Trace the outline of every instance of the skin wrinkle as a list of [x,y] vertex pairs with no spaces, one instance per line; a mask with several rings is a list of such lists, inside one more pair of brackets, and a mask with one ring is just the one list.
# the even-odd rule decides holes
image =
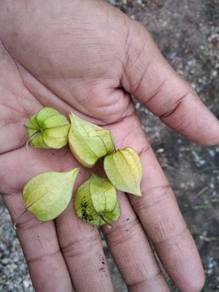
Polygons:
[[[143,193],[144,200],[140,198],[134,199],[136,198],[132,198],[132,201],[136,208],[140,211],[144,211],[144,210],[157,205],[161,203],[162,201],[167,199],[166,197],[169,192],[166,192],[166,190],[171,190],[171,186],[167,184],[167,185],[155,187],[151,188],[146,191],[142,190],[142,195]],[[151,197],[152,191],[156,189],[157,190],[162,190],[159,195],[156,199],[149,203],[150,202],[145,202],[145,197],[147,196],[148,198]]]
[[[183,132],[186,132],[191,126],[191,121],[188,119],[182,118],[181,120],[177,120],[175,123],[174,128],[178,131],[180,131],[183,135]],[[168,126],[172,128],[170,124],[169,126],[168,119],[168,118],[171,119],[174,114],[173,112],[172,115],[168,115],[170,116],[166,119],[164,118],[161,120],[167,124],[167,126]],[[181,107],[177,107],[179,108],[175,111],[175,115],[181,108]],[[193,126],[195,123],[196,122],[193,122]],[[182,106],[182,102],[181,105]],[[195,140],[194,142],[196,142]]]
[[152,151],[152,148],[150,144],[143,146],[141,150],[137,152],[139,153],[138,154],[140,157],[149,151]]
[[[27,226],[20,226],[20,229],[16,230],[18,237],[21,241],[21,245],[23,249],[25,258],[26,258],[31,274],[35,277],[37,273],[41,273],[41,271],[34,268],[39,265],[44,273],[50,270],[45,270],[44,267],[49,264],[49,268],[53,271],[53,276],[60,276],[64,279],[62,287],[63,286],[67,287],[65,291],[71,291],[70,287],[70,283],[68,274],[65,274],[67,270],[65,267],[63,258],[62,257],[56,237],[54,239],[55,233],[54,225],[52,222],[42,223],[38,221],[29,213],[24,218],[26,224],[34,221],[36,222]],[[6,206],[11,205],[10,212],[15,221],[16,215],[19,209],[23,210],[23,206],[20,201],[20,194],[17,193],[15,199],[18,204],[18,209],[13,199],[8,200],[7,198]],[[42,291],[42,286],[49,287],[51,283],[47,283],[44,281],[40,281],[38,282],[33,282],[34,288],[40,288],[39,292]],[[59,261],[59,274],[57,274],[55,262]],[[54,280],[58,286],[61,287],[61,284]],[[14,204],[9,204],[10,200]],[[28,219],[32,216],[32,220]],[[50,237],[49,234],[49,230],[50,232]]]
[[[48,87],[44,86],[44,84],[39,81],[41,80],[36,79],[32,74],[31,72],[27,70],[28,69],[23,66],[24,65],[19,64],[18,66],[21,66],[22,69],[26,71],[27,74],[33,78],[36,83],[37,81],[39,85],[43,87],[42,88],[49,92],[50,95],[51,93],[51,99],[57,99],[55,100],[60,101],[60,98],[53,93]],[[66,111],[71,111],[72,107],[71,105],[66,103],[62,100],[61,99],[61,104],[58,106],[64,105]],[[41,105],[41,106],[45,105],[44,106],[47,104],[43,104],[41,100],[38,97],[37,99]],[[29,86],[29,90],[31,93],[33,97],[35,95],[30,88]],[[25,86],[27,82],[24,79],[24,81]],[[21,74],[22,76],[22,73]]]
[[[156,214],[157,208],[158,205],[159,207],[159,200],[157,200],[157,205],[152,203],[147,206],[146,204],[146,207],[139,210],[137,206],[136,208],[139,212],[140,217],[145,215],[145,221],[148,218],[148,222],[145,223],[145,228],[150,239],[152,239],[155,244],[166,240],[173,241],[175,236],[177,237],[179,235],[184,232],[184,229],[187,228],[186,224],[182,218],[177,218],[180,216],[176,215],[177,221],[181,220],[181,223],[176,224],[176,222],[171,220],[171,217],[166,216],[166,220],[161,221],[163,220],[158,216],[160,215],[154,216],[154,220],[153,224],[151,221],[153,221],[153,217],[149,218],[148,216],[152,215],[153,213]],[[163,202],[169,202],[167,201],[171,198],[164,198],[167,199]]]
[[[68,102],[59,96],[48,86],[43,83],[38,79],[35,79],[44,87],[56,98],[60,100],[61,99],[63,103],[64,104],[69,108],[73,108],[72,104],[69,102]],[[83,114],[83,113],[81,114],[78,110],[74,108],[73,112],[79,113],[84,116],[82,117],[89,118],[90,121],[93,122],[97,123],[97,124],[105,126],[110,125],[109,123],[105,122],[102,120],[94,118],[93,116],[88,114],[89,113]],[[131,102],[131,100],[129,100],[129,102],[127,105],[127,110],[126,109],[124,114],[123,112],[124,119],[125,118],[126,112],[127,111],[127,112],[131,109],[129,109]],[[22,65],[21,65],[28,73],[35,78],[37,78],[33,75],[32,74],[32,72],[28,71],[29,70]],[[23,79],[24,86],[27,87],[26,83]],[[28,89],[31,93],[33,97],[33,94],[30,89],[29,87]],[[107,107],[107,105],[106,104],[101,107]],[[115,123],[118,123],[118,121],[115,121]],[[39,103],[39,100],[35,97],[38,101]],[[122,116],[121,120],[123,118]],[[118,116],[119,118],[119,113]]]
[[[44,85],[45,87],[45,84]],[[50,88],[49,87],[49,89],[50,89]]]
[[27,230],[33,230],[35,228],[40,227],[38,226],[44,223],[37,221],[33,215],[27,210],[23,210],[25,211],[23,212],[14,219],[14,226],[17,232],[19,233],[20,231]]
[[130,61],[129,56],[129,51],[131,40],[130,42],[131,34],[131,29],[129,25],[127,25],[127,30],[125,40],[125,56],[126,56],[125,64],[123,63],[125,62],[122,62],[123,66],[123,69],[127,68],[126,67],[125,65],[126,63],[127,65]]
[[[19,116],[16,120],[16,115],[10,116],[6,119],[5,118],[5,123],[0,127],[4,129],[8,126],[11,126],[16,127],[16,125],[19,125],[20,126],[22,122],[24,125],[25,117],[26,119],[29,115],[29,114],[24,106],[22,106],[22,111],[19,110],[21,109],[16,108],[13,106],[3,103],[2,102],[0,106],[3,106],[9,109],[14,112],[16,112]],[[0,152],[0,155],[2,155],[18,149],[19,149],[25,145],[24,140],[23,138],[18,140],[18,145],[11,146],[11,149],[7,151],[8,150],[4,150]],[[19,71],[14,60],[9,53],[5,45],[2,40],[0,41],[3,48],[3,52],[4,52],[6,57],[10,59],[10,61],[16,68],[18,75],[19,76],[21,77],[19,73]],[[19,105],[22,104],[17,102],[17,106],[19,104]],[[11,93],[11,89],[9,92]]]
[[[99,243],[99,237],[95,229],[94,232],[88,236],[85,236],[80,239],[69,242],[65,245],[62,245],[61,243],[61,249],[65,256],[69,258],[72,258],[77,257],[83,255],[86,251],[86,255],[90,252],[88,251],[92,251],[94,246],[97,246]],[[83,249],[81,249],[81,246],[83,246]]]
[[131,100],[130,99],[130,103],[128,109],[127,107],[127,111],[125,111],[123,116],[115,122],[108,123],[105,125],[108,129],[109,128],[113,126],[117,125],[120,123],[121,123],[127,119],[128,119],[134,116],[134,108],[133,108]]
[[133,287],[144,283],[147,284],[149,280],[150,281],[153,280],[158,277],[162,277],[162,275],[160,271],[158,269],[157,273],[153,273],[155,274],[148,276],[150,277],[145,277],[145,279],[137,281],[130,283],[128,283],[128,287],[130,288],[134,288]]
[[[105,102],[101,104],[97,104],[96,108],[98,113],[100,111],[104,112],[106,117],[108,116],[106,115],[113,113],[113,116],[114,114],[116,118],[114,118],[110,124],[114,123],[118,123],[119,121],[120,120],[127,116],[131,110],[133,107],[130,97],[121,89],[117,88],[112,88],[110,91],[109,96],[114,94],[115,93],[117,93],[118,97],[121,95],[122,95],[123,100],[126,99],[128,100],[123,102],[125,103],[126,101],[126,105],[121,114],[121,111],[120,106],[118,106],[117,102],[118,98],[114,99],[116,100],[111,100],[108,104]],[[109,121],[103,117],[102,120],[102,125],[109,125]],[[132,110],[133,112],[134,110],[134,109]]]
[[[30,71],[23,65],[25,64],[21,64],[22,67],[32,76],[44,87],[50,92],[52,93],[52,95],[62,100],[62,102],[66,104],[68,107],[72,108],[72,107],[71,103],[69,103],[61,98],[60,96],[57,96],[56,92],[53,91],[49,86],[45,84],[41,81]],[[24,80],[20,71],[19,68],[18,64],[20,65],[18,61],[14,61],[11,55],[6,47],[3,43],[2,40],[1,42],[7,53],[11,58],[13,60],[19,74],[22,82],[24,86],[31,95],[31,97],[35,97],[34,96],[31,91],[28,87]],[[37,100],[40,104],[42,107],[42,104]]]
[[[18,150],[20,150],[25,147],[26,143],[25,141],[24,143],[20,143],[20,145],[11,149],[7,151],[4,151],[0,152],[0,158],[1,160],[1,156],[7,154],[15,152]],[[17,191],[16,189],[15,191]]]
[[[3,41],[0,38],[0,43],[1,43],[7,55],[13,63],[15,65],[17,72],[24,87],[30,95],[33,99],[34,97],[26,86],[24,82],[21,74],[17,63],[9,52],[9,51]],[[29,117],[29,112],[28,114],[26,110],[24,107],[22,108],[23,110],[22,114],[24,114],[24,116]],[[14,110],[11,106],[7,106],[10,108]],[[19,111],[17,110],[16,110],[17,112]]]
[[[126,69],[132,68],[136,67],[135,66],[139,61],[140,60],[145,59],[141,57],[144,56],[144,51],[146,47],[146,42],[143,42],[143,43],[141,48],[134,48],[135,42],[132,41],[134,40],[131,40],[131,37],[133,37],[133,35],[131,35],[131,28],[129,28],[129,31],[127,37],[129,37],[130,38],[130,42],[128,42],[129,48],[127,52],[128,56],[130,56],[126,58],[127,62],[125,66]],[[137,55],[136,52],[133,54],[133,52],[129,51],[132,49],[137,49]],[[135,21],[135,24],[142,29],[142,26],[137,24]],[[133,57],[134,54],[135,57]],[[127,40],[126,43],[127,45]],[[136,34],[136,32],[134,33]],[[136,35],[135,36],[136,39]]]
[[[20,77],[24,86],[31,95],[33,97],[39,102],[34,96],[26,84],[23,78],[18,65],[14,60],[14,64],[15,64]],[[24,144],[22,144],[20,148],[20,146],[15,148],[15,149],[8,151],[10,152],[14,150],[17,150],[23,147]],[[131,100],[130,100],[127,106],[127,112],[129,109],[129,107],[131,103]],[[52,92],[50,88],[46,87],[52,94],[56,96],[54,92]],[[5,151],[0,154],[5,154],[9,152],[7,151]],[[124,119],[126,116],[126,110],[124,114]],[[67,105],[71,107],[71,106],[72,105],[67,103]],[[9,55],[7,48],[6,50]],[[24,69],[28,71],[25,67]],[[44,87],[45,85],[41,83]],[[33,73],[28,72],[31,74]],[[65,102],[64,100],[61,101]],[[121,121],[123,118],[122,116]],[[92,116],[91,118],[93,118]]]
[[[43,83],[40,81],[42,85],[46,87],[49,91],[51,91],[53,95],[57,96],[62,99],[65,103],[67,103],[68,106],[73,106],[65,101],[67,100],[63,100],[61,96],[58,96],[56,92],[52,91],[50,87],[44,83]],[[21,78],[25,87],[25,89],[26,87],[28,91],[32,94],[30,90],[24,81],[21,75]],[[24,67],[24,65],[22,65],[25,69],[26,70],[28,71],[27,68]],[[94,118],[91,116],[90,116],[87,114],[88,117]],[[32,76],[33,74],[33,73],[29,71],[29,74],[30,72]],[[20,71],[19,72],[20,74]],[[39,79],[38,80],[39,82]]]
[[[53,150],[50,150],[47,155],[47,153],[43,151],[44,156],[38,160],[40,160],[40,171],[46,171],[50,170],[50,171],[54,170],[58,172],[63,172],[72,167],[72,161],[68,158],[72,158],[71,154],[70,154],[68,148],[67,150],[67,147],[60,150],[59,149],[57,155],[56,152],[58,151]],[[0,160],[3,159],[3,160],[5,164],[5,159],[4,161],[5,156],[8,157],[8,155],[13,153],[13,155],[19,156],[21,155],[23,159],[25,152],[25,146],[20,148],[19,148],[15,151],[10,152],[3,155],[0,155]],[[24,180],[19,186],[15,189],[10,186],[10,189],[6,190],[1,189],[2,194],[3,193],[15,193],[22,192],[22,188],[25,182]],[[47,159],[48,159],[52,162],[51,163],[50,167],[48,162],[48,167],[45,168],[44,166]],[[85,171],[88,171],[86,170],[81,168],[81,169],[80,173],[82,177],[85,176]],[[31,170],[37,162],[37,157],[35,156],[34,159],[34,164],[30,166]],[[74,161],[73,165],[76,167],[80,167],[79,166],[78,162]],[[33,149],[34,154],[37,155],[38,149]],[[20,169],[20,166],[18,164],[14,165]],[[34,175],[38,174],[39,171],[35,171]],[[5,176],[3,181],[7,179]],[[30,153],[27,155],[31,155],[31,151]],[[16,155],[16,151],[18,152],[17,155]],[[66,163],[62,163],[62,161],[64,162]],[[30,176],[28,176],[29,180]],[[79,176],[79,180],[80,182],[80,178]],[[15,160],[14,158],[13,161]],[[77,181],[76,184],[77,186]]]
[[[148,43],[146,40],[142,43],[140,48],[136,46],[135,41],[132,40],[137,40],[138,35],[140,39],[141,38],[140,33],[142,32],[143,26],[137,22],[133,20],[132,21],[137,29],[137,34],[136,31],[134,35],[135,36],[131,35],[131,31],[130,27],[129,30],[127,34],[127,38],[129,38],[130,38],[130,42],[128,39],[126,41],[126,48],[128,45],[128,49],[125,50],[126,54],[126,62],[123,66],[123,71],[122,82],[121,82],[124,88],[128,88],[129,92],[130,92],[134,95],[137,95],[143,81],[146,75],[151,64],[150,58],[147,62],[143,67],[143,72],[141,68],[140,76],[135,83],[131,80],[135,78],[130,79],[130,72],[135,70],[133,68],[138,71],[139,71],[139,67],[138,69],[139,63],[142,67],[142,63],[144,63],[145,50],[146,50]],[[149,38],[149,33],[148,36]],[[137,54],[136,52],[137,49]]]
[[[9,121],[11,120],[10,117],[8,122],[7,120],[4,124],[0,125],[0,131],[1,129],[1,128],[5,128],[10,125],[14,125],[19,124],[22,122],[20,120],[16,121]],[[2,154],[1,151],[0,154]]]
[[180,109],[182,105],[182,104],[185,100],[185,99],[189,97],[190,93],[189,91],[188,93],[186,93],[179,98],[176,99],[175,104],[173,107],[173,108],[166,112],[160,115],[159,118],[162,120],[168,119],[168,117],[170,117],[176,113],[178,109]]
[[[96,104],[94,112],[92,108],[91,110],[91,114],[90,114],[86,111],[83,116],[91,118],[91,120],[100,125],[104,126],[109,124],[109,116],[112,116],[112,122],[117,122],[121,117],[121,113],[124,117],[128,108],[130,103],[130,100],[127,95],[125,95],[123,91],[115,87],[117,86],[108,88],[108,85],[104,88],[97,87],[100,85],[96,85],[92,88],[93,84],[89,90],[88,89],[89,94],[86,101],[84,105],[85,109],[92,99],[94,100],[92,101]],[[125,103],[127,103],[127,110],[125,108],[125,113],[123,108]],[[107,81],[105,78],[102,82],[102,83]],[[122,103],[121,101],[119,105],[119,100],[121,100],[122,98]],[[101,104],[97,102],[101,100]],[[95,118],[95,114],[96,112],[96,116],[99,118]],[[98,79],[98,84],[99,84],[100,81]],[[105,96],[105,99],[101,98]],[[128,102],[126,101],[128,98]],[[111,87],[112,85],[109,84]],[[120,98],[121,95],[121,99]]]
[[136,83],[135,85],[131,85],[131,91],[132,91],[134,95],[138,92],[142,85],[142,84],[144,81],[145,76],[148,74],[148,71],[151,65],[151,62],[147,62],[149,63],[145,66],[144,67],[143,71],[141,72],[140,77]]
[[[129,129],[124,137],[123,141],[122,142],[123,145],[126,145],[127,141],[129,141],[129,139],[132,135],[133,137],[133,131],[136,129],[129,128]],[[125,119],[133,117],[135,115],[130,115],[129,117],[125,117],[127,118]],[[123,119],[120,121],[123,122]]]
[[[104,230],[104,234],[105,234],[112,245],[115,246],[122,244],[127,241],[134,236],[134,235],[137,232],[135,227],[138,225],[138,221],[137,218],[133,218],[132,220],[126,221],[128,220],[123,220],[123,222],[119,222],[119,224],[115,224],[117,225],[113,227],[113,230]],[[117,238],[113,240],[109,237],[113,234],[118,234]]]
[[30,264],[36,262],[42,261],[46,261],[46,258],[52,258],[52,259],[57,256],[61,256],[61,252],[60,249],[57,249],[57,250],[51,253],[44,253],[36,257],[30,257],[26,255],[25,258],[26,256],[26,260],[28,264]]
[[[112,246],[113,255],[116,261],[123,262],[124,268],[121,264],[121,269],[120,269],[127,284],[132,283],[138,282],[151,275],[155,274],[159,270],[155,262],[150,250],[145,250],[145,246],[140,243],[140,239],[147,240],[142,238],[142,230],[139,223],[136,224],[138,221],[132,209],[130,208],[125,212],[123,203],[121,206],[121,216],[120,222],[113,224],[112,229],[107,230],[106,228],[103,228],[104,234],[106,236],[110,249]],[[125,195],[119,197],[125,204],[129,202]],[[137,255],[136,261],[135,259],[131,264],[132,259],[132,255],[135,250]],[[126,240],[123,240],[128,237],[127,245],[127,249],[125,249]],[[121,258],[119,254],[117,259],[117,254],[121,249]],[[121,225],[122,230],[116,227]],[[149,245],[147,241],[147,248],[149,248]],[[130,226],[129,228],[129,222],[131,222]],[[130,268],[132,265],[132,271]],[[115,232],[113,232],[115,228]]]
[[[52,90],[49,86],[44,83],[39,79],[30,71],[22,64],[21,64],[24,69],[32,76],[44,87],[50,92],[51,92],[51,94],[59,99],[61,99],[63,103],[65,103],[68,107],[72,108],[72,105],[64,100],[59,96],[57,95],[55,91]],[[26,88],[26,86],[27,86],[25,82],[23,80],[23,82]],[[31,92],[31,91],[29,88],[28,90]],[[42,106],[44,105],[42,104],[41,104]]]
[[168,237],[166,236],[164,236],[164,238],[156,240],[156,241],[153,239],[154,244],[157,245],[164,243],[167,243],[174,242],[174,240],[186,233],[190,233],[190,231],[189,231],[187,226],[185,225],[183,229],[180,231],[171,235],[168,235]]
[[[22,117],[29,117],[33,114],[32,107],[33,103],[31,100],[31,109],[26,108],[24,102],[28,102],[29,100],[33,98],[34,100],[34,96],[29,94],[28,90],[24,87],[21,88],[24,89],[24,94],[19,93],[17,92],[13,92],[12,89],[8,90],[8,92],[10,92],[12,96],[10,97],[15,98],[16,98],[17,104],[17,106],[22,106],[22,111],[18,110],[16,110],[17,112],[21,114]],[[40,105],[38,101],[38,100],[35,99],[35,102]],[[25,94],[28,93],[28,95]]]
[[145,106],[147,106],[155,97],[156,99],[156,97],[160,92],[162,88],[165,84],[167,81],[165,78],[157,88],[157,90],[155,90],[155,91],[151,96],[146,98],[146,101],[143,97],[142,101]]
[[0,106],[3,106],[17,113],[21,114],[21,117],[27,117],[26,112],[22,111],[24,112],[17,110],[19,109],[17,109],[13,107],[8,104],[5,104],[1,102]]
[[[37,228],[42,224],[44,224],[40,221],[36,220],[36,219],[23,205],[21,210],[19,210],[18,214],[14,214],[12,220],[16,233],[18,233],[21,231],[30,230],[34,230],[32,229]],[[16,193],[4,194],[6,193],[2,194],[4,200],[5,196],[14,196],[19,195],[20,197],[20,192],[14,192]]]
[[[25,89],[29,92],[30,96],[34,98],[39,104],[39,106],[43,106],[42,105],[36,97],[35,99],[35,97],[30,90],[26,83],[25,83],[21,73],[19,67],[18,63],[15,61],[14,62],[17,69],[17,73],[18,72],[23,85]],[[26,117],[28,117],[29,119],[30,115],[31,114],[26,115]]]

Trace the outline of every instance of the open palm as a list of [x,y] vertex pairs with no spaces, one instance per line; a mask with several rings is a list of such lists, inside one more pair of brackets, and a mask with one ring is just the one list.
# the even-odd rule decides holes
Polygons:
[[[104,227],[103,231],[112,254],[128,286],[130,291],[169,291],[155,259],[148,240],[152,242],[166,270],[181,291],[200,291],[204,280],[203,271],[195,245],[177,206],[174,195],[143,133],[133,108],[129,94],[133,94],[166,124],[195,141],[207,144],[219,143],[219,123],[201,102],[189,86],[177,76],[161,55],[149,35],[144,28],[104,2],[92,0],[83,1],[79,0],[19,1],[14,2],[2,1],[0,12],[0,192],[4,193],[4,199],[17,226],[17,232],[27,261],[34,286],[37,291],[72,291],[72,286],[78,291],[114,291],[111,282],[98,231],[75,217],[72,205],[54,222],[40,223],[30,214],[25,212],[21,194],[22,186],[33,176],[44,171],[66,171],[78,165],[67,148],[56,151],[25,148],[26,139],[24,125],[27,119],[44,106],[51,106],[66,114],[72,111],[77,113],[87,120],[111,129],[117,147],[130,146],[140,154],[144,169],[141,198],[127,197],[120,192],[121,218],[110,228]],[[81,172],[78,184],[88,177],[88,171],[80,166]]]

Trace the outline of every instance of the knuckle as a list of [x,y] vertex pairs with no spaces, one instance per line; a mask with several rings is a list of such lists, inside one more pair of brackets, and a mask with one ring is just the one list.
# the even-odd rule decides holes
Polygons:
[[98,237],[97,233],[92,233],[94,234],[87,235],[76,240],[72,239],[68,242],[67,243],[62,245],[61,248],[61,250],[65,257],[69,258],[73,257],[77,257],[83,254],[93,250],[99,243],[99,235]]
[[[157,186],[146,190],[142,189],[143,196],[139,198],[132,198],[131,200],[134,207],[138,212],[143,212],[148,209],[158,205],[163,203],[162,202],[162,201],[167,199],[170,193],[172,192],[171,187],[169,184],[165,184],[163,185]],[[143,155],[144,152],[143,151],[141,155]]]
[[139,281],[134,281],[128,284],[129,292],[148,290],[149,291],[153,291],[149,288],[156,287],[160,287],[159,291],[165,292],[169,291],[167,284],[166,286],[164,281],[163,276],[159,270],[155,273],[154,274],[149,276],[150,277],[145,277],[142,279],[137,280]]
[[29,212],[30,211],[24,210],[24,212],[20,213],[14,223],[14,227],[16,231],[21,232],[32,229],[36,229],[37,228],[44,223],[39,221]]
[[155,244],[162,244],[172,242],[179,240],[179,238],[183,238],[184,236],[184,234],[189,234],[190,232],[187,227],[186,225],[182,226],[180,230],[176,230],[176,228],[173,228],[173,230],[170,234],[169,229],[165,223],[164,225],[161,223],[156,226],[155,227],[157,233],[156,240],[153,241],[157,243]]
[[136,217],[135,217],[131,219],[127,218],[120,221],[115,224],[112,228],[113,229],[105,229],[104,232],[105,236],[106,236],[109,243],[114,246],[120,245],[126,242],[131,238],[135,236],[135,235],[138,231],[138,221]]
[[189,99],[191,95],[191,92],[186,92],[186,93],[175,99],[168,110],[159,116],[160,119],[163,120],[174,115],[182,106],[182,105],[188,97]]
[[61,253],[59,249],[56,250],[48,253],[46,253],[44,252],[36,256],[32,256],[28,255],[28,257],[26,254],[26,260],[28,264],[28,265],[34,263],[34,262],[45,261],[45,258],[53,258],[57,256],[61,256]]

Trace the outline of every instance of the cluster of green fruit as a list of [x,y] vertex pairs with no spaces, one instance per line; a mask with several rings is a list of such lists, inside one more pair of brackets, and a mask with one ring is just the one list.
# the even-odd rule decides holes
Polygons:
[[[112,136],[110,131],[80,118],[75,114],[70,113],[70,124],[65,116],[54,109],[49,107],[45,107],[27,121],[25,126],[27,130],[28,142],[33,148],[59,149],[69,144],[70,149],[76,160],[85,167],[92,168],[100,158],[104,158],[104,168],[107,178],[102,178],[94,174],[77,189],[74,198],[74,206],[77,216],[88,223],[99,226],[106,224],[110,224],[114,221],[118,220],[120,216],[120,210],[116,190],[127,192],[137,196],[141,195],[140,188],[140,184],[142,176],[142,167],[138,154],[132,149],[127,147],[116,151],[113,141]],[[39,174],[28,181],[24,187],[23,192],[23,197],[26,209],[35,215],[38,220],[42,221],[46,221],[54,219],[62,213],[67,207],[71,200],[75,181],[80,170],[76,168],[68,172],[47,172]]]

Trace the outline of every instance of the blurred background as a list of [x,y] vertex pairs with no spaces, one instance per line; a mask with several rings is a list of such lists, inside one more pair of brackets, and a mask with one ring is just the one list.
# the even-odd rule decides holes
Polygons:
[[[219,0],[108,0],[114,5],[134,19],[141,21],[150,31],[164,55],[179,74],[187,79],[203,100],[219,119]],[[164,170],[169,179],[176,194],[181,210],[198,246],[206,272],[207,280],[203,292],[219,291],[219,145],[215,147],[204,147],[193,144],[162,125],[159,120],[149,113],[137,102],[135,106],[145,132],[149,138]],[[15,292],[22,291],[29,292],[33,291],[26,264],[7,211],[0,198],[0,291],[7,292],[11,291]],[[123,292],[127,290],[115,266],[105,243],[103,242],[104,248],[112,274],[115,290],[119,292]],[[177,291],[170,281],[171,291]]]

